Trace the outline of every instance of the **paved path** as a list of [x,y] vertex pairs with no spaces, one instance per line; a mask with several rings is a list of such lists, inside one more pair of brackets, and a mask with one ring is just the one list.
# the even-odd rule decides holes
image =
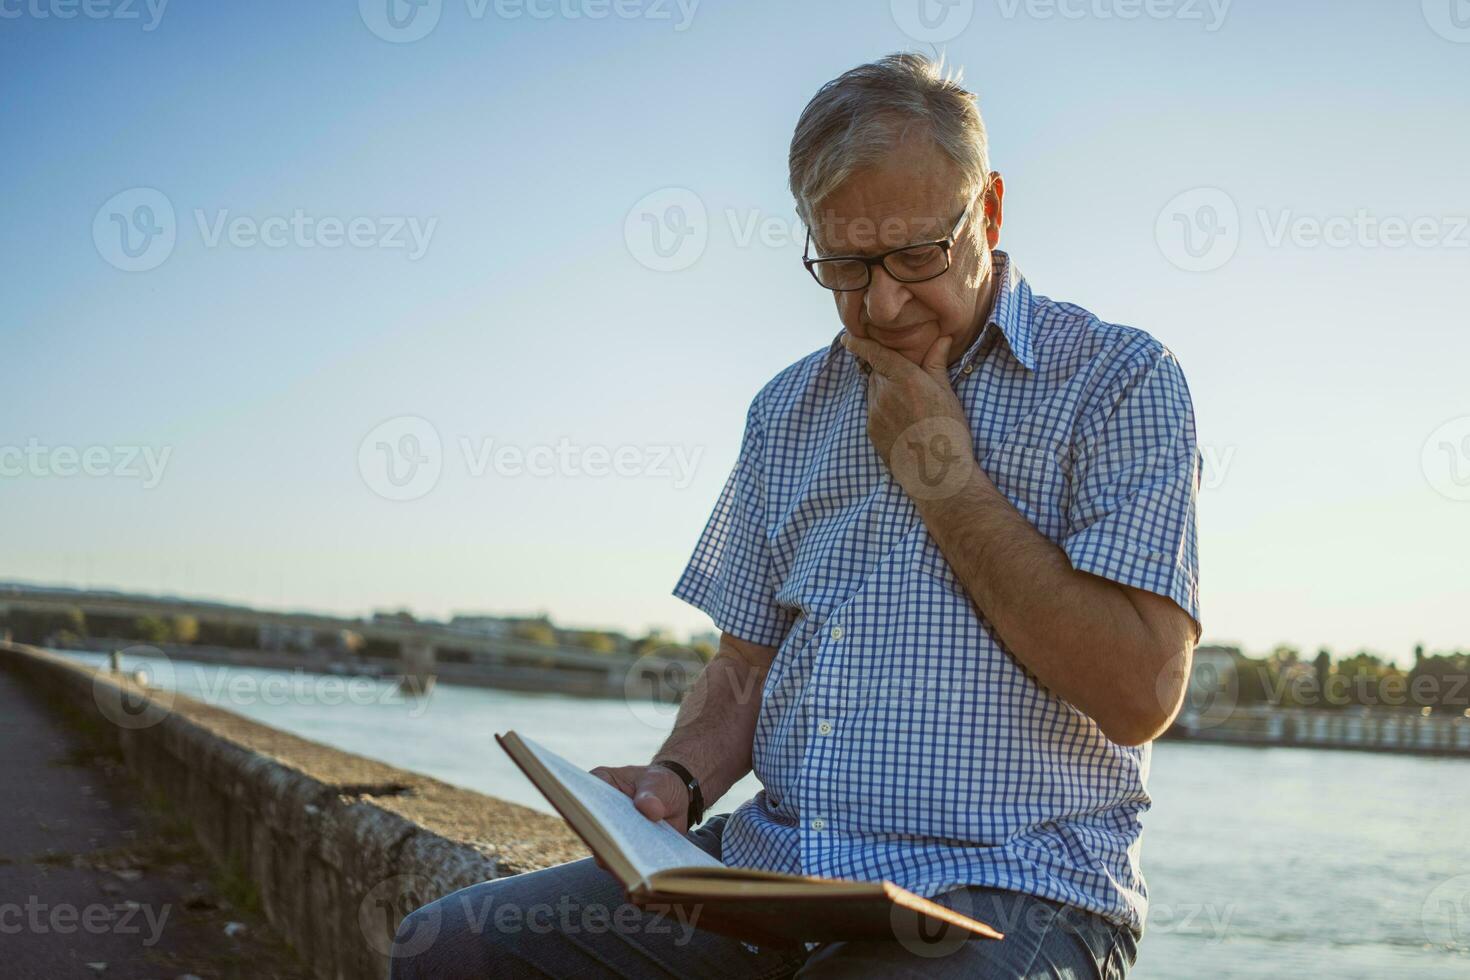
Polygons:
[[[138,793],[118,763],[94,755],[85,739],[63,722],[34,689],[0,667],[0,976],[13,980],[84,978],[164,980],[190,975],[206,978],[305,977],[304,972],[267,932],[259,916],[232,909],[211,884],[212,871],[192,841],[178,827],[170,831],[140,804]],[[227,939],[224,929],[232,921],[246,924],[246,933]]]

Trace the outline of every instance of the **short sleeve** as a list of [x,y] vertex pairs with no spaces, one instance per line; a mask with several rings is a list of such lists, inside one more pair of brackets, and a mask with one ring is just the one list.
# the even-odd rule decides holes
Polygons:
[[1144,359],[1136,359],[1110,382],[1088,417],[1081,418],[1075,443],[1069,520],[1071,531],[1062,544],[1073,568],[1172,599],[1200,626],[1198,584],[1197,503],[1201,469],[1191,399],[1183,373],[1171,352],[1155,346]]
[[751,404],[739,456],[690,559],[672,594],[709,614],[717,628],[750,643],[779,647],[795,616],[776,603],[776,583],[766,519],[766,490],[763,472],[764,434],[757,405]]

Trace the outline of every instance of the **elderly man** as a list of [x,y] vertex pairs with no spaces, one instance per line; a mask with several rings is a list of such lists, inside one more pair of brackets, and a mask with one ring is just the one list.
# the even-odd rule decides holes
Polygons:
[[[818,285],[831,291],[844,331],[829,345],[779,372],[750,404],[739,458],[675,592],[709,614],[722,633],[720,648],[683,703],[673,732],[651,763],[593,770],[630,795],[639,811],[684,830],[753,767],[764,791],[691,832],[691,839],[728,864],[794,873],[893,882],[995,925],[1006,938],[924,946],[908,938],[756,947],[656,911],[632,911],[615,880],[588,859],[452,895],[404,921],[396,976],[853,977],[1122,977],[1134,961],[1148,902],[1138,857],[1151,741],[1168,726],[1181,701],[1198,625],[1195,508],[1199,469],[1190,396],[1175,357],[1151,336],[1035,294],[1000,243],[1005,183],[988,166],[986,134],[973,98],[926,58],[905,53],[854,69],[822,87],[801,115],[790,151],[790,185],[810,234],[804,262]],[[543,930],[494,928],[495,904],[562,909]]]

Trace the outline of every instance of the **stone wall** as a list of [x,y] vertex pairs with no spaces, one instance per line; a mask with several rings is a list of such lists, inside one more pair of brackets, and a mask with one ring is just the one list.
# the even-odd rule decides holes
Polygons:
[[392,934],[403,915],[422,904],[470,884],[587,856],[586,848],[559,819],[299,738],[171,692],[149,688],[32,647],[0,643],[0,666],[26,677],[40,691],[97,721],[104,738],[115,739],[132,774],[190,822],[203,847],[220,865],[250,880],[269,920],[320,978],[381,978],[387,975]]

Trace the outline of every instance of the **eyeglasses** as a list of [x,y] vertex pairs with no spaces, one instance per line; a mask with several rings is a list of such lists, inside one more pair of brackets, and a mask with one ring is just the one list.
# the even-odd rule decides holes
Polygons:
[[947,236],[937,241],[904,246],[873,256],[842,256],[814,259],[810,257],[811,231],[808,227],[802,262],[819,285],[834,291],[854,291],[864,289],[870,285],[872,267],[881,264],[887,273],[899,282],[916,283],[935,278],[947,271],[950,265],[950,252],[961,229],[967,220],[974,202],[973,198],[963,211]]

